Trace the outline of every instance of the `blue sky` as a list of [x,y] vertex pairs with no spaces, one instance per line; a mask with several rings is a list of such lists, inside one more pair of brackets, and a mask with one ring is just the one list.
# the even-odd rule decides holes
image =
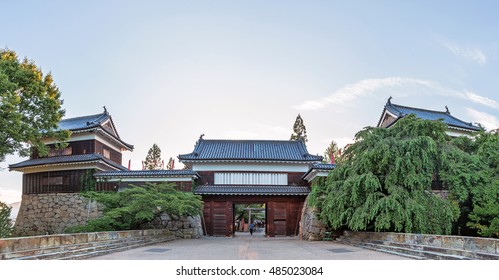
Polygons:
[[[314,154],[321,154],[333,138],[341,145],[350,142],[356,132],[366,126],[376,126],[387,97],[392,96],[392,103],[444,111],[446,104],[453,115],[466,121],[482,123],[488,129],[499,127],[499,22],[497,1],[82,1],[78,4],[71,1],[11,1],[3,5],[0,20],[0,47],[15,50],[20,57],[29,57],[46,72],[51,72],[62,94],[67,117],[99,113],[105,105],[112,116],[122,139],[134,145],[136,150],[124,154],[124,166],[131,158],[132,168],[138,169],[153,143],[159,144],[164,159],[192,151],[195,142],[202,132],[207,139],[288,139],[297,113],[302,115],[309,134],[308,150]],[[0,200],[12,202],[20,199],[21,174],[4,170],[0,172]],[[4,168],[8,165],[23,160],[10,155],[0,166]]]

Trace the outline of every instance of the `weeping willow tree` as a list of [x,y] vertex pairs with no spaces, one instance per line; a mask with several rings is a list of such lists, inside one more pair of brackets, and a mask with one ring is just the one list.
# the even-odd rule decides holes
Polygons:
[[[342,164],[329,174],[324,187],[324,199],[318,200],[321,220],[334,229],[405,232],[412,233],[450,234],[454,223],[460,215],[459,203],[466,200],[471,185],[481,180],[481,175],[472,175],[481,167],[468,164],[476,163],[470,155],[457,147],[445,133],[447,126],[442,122],[422,120],[410,115],[400,120],[389,129],[368,127],[356,134],[356,142],[347,149],[342,159]],[[432,193],[431,187],[434,180],[441,180],[442,185],[447,187],[451,193],[446,200]]]

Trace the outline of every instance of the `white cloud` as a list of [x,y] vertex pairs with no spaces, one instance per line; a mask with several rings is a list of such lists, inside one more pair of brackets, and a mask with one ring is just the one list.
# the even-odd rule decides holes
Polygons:
[[487,56],[481,50],[477,48],[467,47],[460,46],[454,43],[448,42],[443,42],[444,46],[455,55],[467,61],[472,62],[479,63],[477,64],[484,65],[487,61]]
[[[365,79],[352,84],[347,85],[335,91],[327,97],[322,98],[318,100],[308,100],[299,105],[292,106],[292,108],[299,110],[316,110],[324,108],[331,105],[345,105],[365,96],[380,92],[389,88],[417,88],[430,90],[432,94],[443,96],[457,97],[463,99],[479,104],[494,108],[499,108],[499,102],[486,97],[478,95],[472,92],[465,90],[461,91],[441,86],[437,83],[430,81],[413,78],[397,77],[389,77],[378,79]],[[409,95],[421,92],[412,90],[404,92]]]
[[484,126],[486,130],[490,130],[499,128],[499,119],[495,116],[482,112],[470,108],[466,108],[468,115],[475,121],[479,123]]
[[499,106],[498,102],[489,98],[478,95],[471,92],[465,92],[463,93],[466,98],[476,103],[488,106],[494,108],[499,108]]
[[327,106],[328,104],[329,103],[325,100],[316,101],[314,100],[309,100],[307,101],[306,101],[302,104],[301,105],[293,106],[292,107],[298,110],[314,110],[321,109]]
[[351,84],[345,86],[337,90],[327,97],[317,100],[309,100],[299,105],[294,106],[292,107],[298,110],[314,110],[321,109],[331,104],[342,105],[353,101],[360,97],[371,94],[376,91],[388,87],[395,87],[410,83],[421,84],[425,85],[426,81],[409,78],[393,77],[377,79],[367,79]]
[[[377,79],[368,79],[362,80],[354,84],[346,85],[345,87],[341,88],[325,99],[328,102],[334,104],[341,104],[345,103],[350,102],[362,96],[370,94],[375,91],[381,88],[388,87],[392,87],[399,86],[404,83],[409,82],[408,79],[397,77],[389,77],[391,78]],[[410,81],[413,82],[418,82],[416,81]]]

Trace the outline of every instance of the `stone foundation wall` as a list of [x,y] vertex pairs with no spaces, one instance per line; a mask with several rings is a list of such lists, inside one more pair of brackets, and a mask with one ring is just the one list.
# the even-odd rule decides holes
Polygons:
[[[84,225],[90,220],[98,217],[102,215],[102,206],[100,206],[93,200],[90,204],[88,199],[83,197],[77,193],[54,193],[52,194],[39,194],[23,195],[20,209],[16,221],[14,229],[14,236],[28,236],[58,234],[63,233],[66,228],[75,226]],[[144,227],[143,229],[167,229],[177,238],[198,238],[203,235],[200,216],[172,217],[165,214]]]
[[193,216],[177,217],[179,216],[171,217],[167,214],[163,214],[160,219],[154,220],[151,224],[152,227],[162,229],[166,229],[170,231],[176,238],[183,238],[187,239],[198,238],[202,236],[203,232],[201,224],[201,220],[200,216]]
[[301,229],[300,238],[303,240],[313,241],[317,241],[322,240],[326,231],[326,226],[318,219],[316,210],[308,205],[308,196],[304,203],[301,219]]
[[28,236],[63,233],[65,228],[80,225],[85,225],[87,220],[95,218],[103,214],[99,209],[98,205],[95,201],[91,202],[77,193],[53,193],[51,194],[37,194],[23,195],[21,204],[14,228],[16,236]]

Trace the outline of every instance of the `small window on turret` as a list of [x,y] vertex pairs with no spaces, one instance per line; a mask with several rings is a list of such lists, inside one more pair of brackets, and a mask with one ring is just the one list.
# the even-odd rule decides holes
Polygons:
[[48,156],[53,157],[57,156],[72,155],[72,148],[73,147],[69,146],[68,147],[60,149],[58,149],[54,147],[49,150]]
[[110,159],[110,150],[104,148],[103,151],[103,156],[106,158]]
[[63,177],[61,176],[56,176],[54,177],[46,177],[42,178],[42,186],[62,185],[63,185]]

